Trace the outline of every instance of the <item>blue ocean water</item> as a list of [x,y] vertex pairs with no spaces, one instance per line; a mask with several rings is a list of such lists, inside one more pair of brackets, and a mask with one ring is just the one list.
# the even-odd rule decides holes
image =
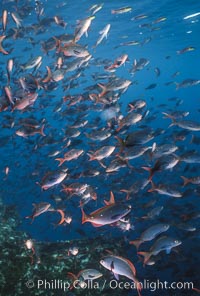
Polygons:
[[[3,1],[2,12],[8,10],[8,19],[6,29],[1,28],[1,34],[7,37],[1,42],[8,55],[0,52],[1,82],[1,160],[0,164],[1,178],[1,196],[5,204],[15,205],[21,219],[19,230],[26,231],[33,240],[50,242],[89,238],[96,238],[100,245],[102,237],[122,238],[126,241],[130,260],[135,264],[139,279],[155,277],[168,281],[194,280],[196,287],[198,282],[199,244],[199,184],[190,184],[183,186],[182,176],[190,178],[199,176],[199,158],[200,128],[192,128],[177,126],[179,122],[188,120],[195,124],[200,125],[199,84],[200,75],[199,60],[200,6],[198,1],[154,1],[113,1],[101,2],[69,0],[65,1]],[[165,235],[183,242],[168,254],[163,250],[155,265],[144,267],[138,259],[137,250],[127,242],[139,238],[144,230],[158,223],[167,223],[171,226]],[[128,201],[125,192],[120,191],[129,189],[136,181],[148,180],[149,174],[141,167],[153,167],[157,159],[153,150],[163,144],[172,144],[177,146],[175,153],[179,159],[178,164],[168,170],[162,169],[155,173],[152,180],[157,185],[169,185],[183,194],[181,198],[164,195],[158,192],[149,192],[151,182],[142,189],[140,183],[136,191],[130,194]],[[126,216],[132,228],[124,230],[115,224],[95,227],[89,222],[82,224],[81,199],[84,204],[83,209],[88,214],[104,206],[104,200],[109,200],[111,190],[116,201],[131,205],[131,212]],[[83,20],[90,16],[97,6],[102,4],[102,8],[97,11],[88,30],[88,36],[83,35],[76,42],[91,54],[91,58],[75,70],[68,73],[69,63],[79,57],[75,53],[72,57],[63,55],[65,45],[61,37],[68,34],[75,36],[79,20]],[[117,171],[109,173],[105,170],[114,159],[119,159],[128,153],[126,138],[130,133],[145,128],[150,128],[154,131],[152,140],[141,146],[150,146],[149,150],[141,156],[126,163]],[[63,210],[72,220],[70,224],[54,225],[59,222],[60,216],[59,212],[48,211],[34,218],[33,223],[25,217],[31,215],[33,208],[32,204],[44,203],[50,203],[53,208]],[[118,131],[121,117],[127,116],[128,104],[139,99],[145,100],[146,106],[133,112],[142,113],[142,119],[136,124],[128,124]],[[78,194],[71,196],[62,191],[63,185],[68,186],[75,183],[86,184],[96,192],[97,200]],[[45,137],[39,134],[22,136],[15,134],[18,130],[24,127],[23,120],[34,119],[40,127],[44,124]],[[37,183],[42,184],[47,173],[58,172],[67,171],[67,176],[61,183],[43,191]],[[114,88],[106,92],[108,102],[103,101],[100,94],[102,90],[97,84],[108,85],[115,77],[130,80],[132,85],[120,89]],[[90,161],[88,154],[108,145],[115,146],[115,151],[100,163],[96,160]],[[63,62],[60,69],[64,71],[63,79],[57,81],[51,77],[49,82],[44,82],[48,66],[53,73],[58,70],[57,61],[60,56]],[[32,106],[19,110],[15,107],[24,96],[33,92],[38,94],[38,98]],[[76,159],[69,161],[58,167],[59,162],[55,158],[62,158],[70,149],[83,149],[83,154]],[[112,134],[104,141],[90,139],[87,135],[98,130],[107,130]],[[108,35],[99,45],[95,47],[101,31],[107,24],[111,24]],[[81,134],[76,137],[68,135],[71,128],[77,122],[88,121],[84,126],[75,127]],[[42,56],[42,63],[37,67],[28,68],[27,61],[38,56]],[[155,207],[164,207],[159,216],[143,218]],[[163,112],[173,115],[175,111],[180,115],[173,118],[176,125],[169,127],[173,120],[164,118]],[[121,66],[115,63],[116,59],[127,53],[129,59]],[[149,63],[135,71],[134,66],[143,57]],[[141,246],[139,250],[146,251],[150,249],[156,239]],[[11,91],[13,103],[8,100],[4,88],[9,85]],[[22,23],[18,27],[11,14],[17,12]],[[8,74],[7,65],[10,59],[14,60],[13,70]],[[54,49],[50,49],[48,42],[51,37],[55,43]],[[195,156],[196,160],[184,161],[183,156],[187,154],[191,158]],[[129,6],[130,11],[122,13],[116,10]],[[192,295],[187,291],[178,291],[179,295]],[[110,121],[111,107],[115,107],[114,115]],[[114,72],[105,70],[114,63]],[[96,94],[97,100],[90,99],[90,94]],[[25,90],[20,82],[21,78],[26,83]],[[116,137],[124,139],[122,147]],[[94,176],[90,175],[94,170],[99,174]],[[163,292],[159,295],[176,295]],[[59,155],[52,156],[57,150]],[[145,290],[143,295],[150,295]],[[183,112],[189,113],[184,117]],[[34,127],[31,131],[39,129]],[[76,102],[81,95],[81,100]],[[129,44],[134,41],[134,45]]]

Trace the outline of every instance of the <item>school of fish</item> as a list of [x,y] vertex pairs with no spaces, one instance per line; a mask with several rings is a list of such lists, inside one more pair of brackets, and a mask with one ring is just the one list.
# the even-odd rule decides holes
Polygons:
[[[70,271],[65,276],[73,281],[79,279],[80,286],[82,281],[98,279],[103,276],[106,269],[118,280],[122,276],[136,283],[138,295],[142,295],[142,268],[146,265],[151,269],[155,264],[159,270],[160,253],[170,262],[172,253],[185,255],[182,248],[188,238],[192,240],[198,230],[200,185],[199,165],[200,155],[198,148],[200,141],[200,119],[181,107],[182,103],[178,96],[181,89],[194,88],[199,91],[200,77],[178,79],[180,69],[169,74],[171,81],[165,83],[164,87],[169,88],[175,96],[168,100],[169,104],[154,100],[154,89],[159,87],[160,79],[166,70],[156,65],[147,57],[134,55],[135,48],[148,46],[155,41],[150,35],[171,24],[164,15],[154,18],[144,13],[136,14],[133,6],[120,6],[116,1],[108,12],[106,3],[95,4],[82,9],[83,18],[75,23],[68,18],[56,15],[47,16],[43,2],[37,1],[11,1],[8,5],[4,0],[1,15],[0,55],[1,81],[0,108],[2,129],[1,136],[4,187],[15,170],[20,173],[21,183],[15,185],[32,198],[33,208],[26,206],[22,223],[30,223],[33,228],[42,216],[48,215],[55,223],[55,230],[60,227],[76,230],[75,223],[87,235],[87,229],[98,239],[99,233],[116,231],[117,235],[124,236],[132,257],[126,258],[121,254],[114,253],[111,248],[107,255],[99,259],[99,265],[94,269],[92,265],[78,273]],[[141,39],[121,38],[121,19],[126,21],[143,33]],[[174,56],[179,59],[186,55],[195,54],[199,49],[185,42],[185,47],[175,49]],[[154,75],[154,81],[150,84],[141,83],[141,73]],[[101,53],[108,42],[113,50],[107,53],[107,59]],[[199,12],[183,17],[182,21],[198,18]],[[112,31],[119,29],[119,40],[112,40]],[[102,30],[95,32],[96,40],[90,39],[97,23]],[[56,9],[66,9],[66,2],[54,4]],[[138,97],[134,95],[134,88],[140,86],[142,95]],[[109,15],[110,22],[105,22],[101,15],[104,11]],[[34,252],[34,247],[30,239],[26,247]],[[28,192],[27,182],[32,184],[33,192]],[[171,57],[165,55],[165,64]],[[53,227],[47,218],[48,228]],[[31,196],[37,191],[38,197]],[[26,166],[30,174],[25,173]],[[140,266],[138,273],[135,266]],[[22,157],[24,164],[19,163]]]

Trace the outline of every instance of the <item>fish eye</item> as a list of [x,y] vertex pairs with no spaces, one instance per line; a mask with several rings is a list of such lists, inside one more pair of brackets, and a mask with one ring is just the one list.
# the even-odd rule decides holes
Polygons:
[[73,50],[76,55],[79,55],[80,53],[81,52],[77,50]]
[[174,241],[175,245],[176,244],[180,242],[177,240]]

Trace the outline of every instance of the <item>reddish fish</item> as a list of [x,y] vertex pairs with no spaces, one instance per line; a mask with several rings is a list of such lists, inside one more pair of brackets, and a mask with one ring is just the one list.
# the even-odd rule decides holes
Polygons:
[[136,277],[136,271],[135,267],[131,261],[125,258],[118,256],[111,255],[104,257],[100,262],[101,265],[107,269],[113,272],[117,280],[119,279],[118,275],[121,275],[126,277],[130,279],[135,283],[137,291],[138,291],[138,295],[141,296],[141,291],[142,287],[140,283]]
[[84,208],[81,208],[82,214],[82,224],[86,222],[90,222],[95,227],[100,227],[105,225],[112,224],[118,221],[127,215],[131,210],[131,206],[129,204],[128,206],[121,203],[115,203],[115,201],[113,193],[111,191],[110,201],[104,201],[106,205],[106,206],[103,207],[95,211],[88,215],[86,215],[83,209]]
[[7,36],[4,35],[0,36],[0,52],[1,52],[6,55],[9,53],[3,48],[2,41],[3,43],[3,41],[6,37]]

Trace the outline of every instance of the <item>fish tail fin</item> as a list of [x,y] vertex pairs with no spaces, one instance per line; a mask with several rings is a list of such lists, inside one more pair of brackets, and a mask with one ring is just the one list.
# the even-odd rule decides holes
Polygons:
[[183,176],[180,177],[184,180],[182,181],[184,181],[183,186],[185,186],[190,183],[190,179]]
[[73,281],[77,280],[78,279],[76,275],[70,272],[67,272],[67,277],[71,278]]
[[81,208],[82,216],[82,224],[83,224],[88,221],[88,217],[84,211],[82,206]]
[[149,189],[148,192],[152,192],[156,190],[156,187],[153,181],[151,179],[150,181],[152,186],[153,187]]
[[125,144],[123,139],[117,136],[114,137],[118,140],[118,141],[121,147],[124,148]]
[[128,113],[129,113],[135,110],[135,106],[130,103],[128,105],[129,108]]
[[165,112],[163,112],[161,113],[165,116],[162,118],[170,118],[173,122],[174,118],[172,115],[171,115]]
[[99,95],[100,98],[104,96],[106,94],[107,90],[105,85],[100,83],[98,83],[98,85],[102,90],[102,91]]
[[152,168],[148,167],[144,167],[146,166],[143,167],[141,168],[149,172],[149,176],[148,180],[150,180],[151,181],[154,173]]
[[[67,277],[71,278],[73,282],[73,283],[70,284],[69,289],[70,290],[72,290],[74,288],[74,284],[77,280],[78,282],[78,277],[74,274],[70,272],[67,272]],[[68,255],[69,257],[70,253],[68,250]]]
[[58,48],[57,51],[58,52],[62,51],[61,50],[61,41],[57,38],[54,36],[53,35],[53,39],[54,39],[56,43],[56,47]]
[[46,133],[45,135],[44,130],[45,124],[43,124],[40,130],[40,134],[43,136],[46,136]]
[[3,48],[2,44],[3,40],[7,37],[5,35],[1,35],[3,36],[0,36],[0,52],[1,52],[6,55],[9,53]]
[[33,214],[29,216],[25,216],[26,219],[31,219],[30,225],[31,224],[32,224],[34,220],[34,215]]
[[86,154],[89,156],[89,161],[95,160],[96,159],[95,156],[89,153]]
[[47,77],[42,80],[43,83],[46,83],[50,81],[52,76],[51,69],[47,66],[46,65],[47,73]]
[[180,84],[176,82],[173,83],[176,85],[176,89],[177,91],[180,87]]
[[116,130],[116,132],[118,132],[122,129],[122,125],[119,124],[119,126]]
[[55,160],[59,161],[59,165],[57,166],[61,166],[65,161],[65,158],[56,158]]
[[144,258],[144,263],[143,261],[144,265],[147,263],[151,256],[152,255],[151,252],[137,252],[138,255],[142,255]]
[[142,296],[140,292],[142,291],[142,286],[140,282],[136,279],[133,281],[135,282],[138,295],[138,296]]
[[141,245],[143,241],[139,239],[135,240],[129,241],[129,244],[134,245],[138,251],[140,245]]
[[129,190],[123,189],[121,189],[120,192],[125,192],[126,194],[126,200],[129,200],[130,194]]
[[104,84],[100,83],[98,83],[98,85],[103,91],[106,90],[106,86]]

